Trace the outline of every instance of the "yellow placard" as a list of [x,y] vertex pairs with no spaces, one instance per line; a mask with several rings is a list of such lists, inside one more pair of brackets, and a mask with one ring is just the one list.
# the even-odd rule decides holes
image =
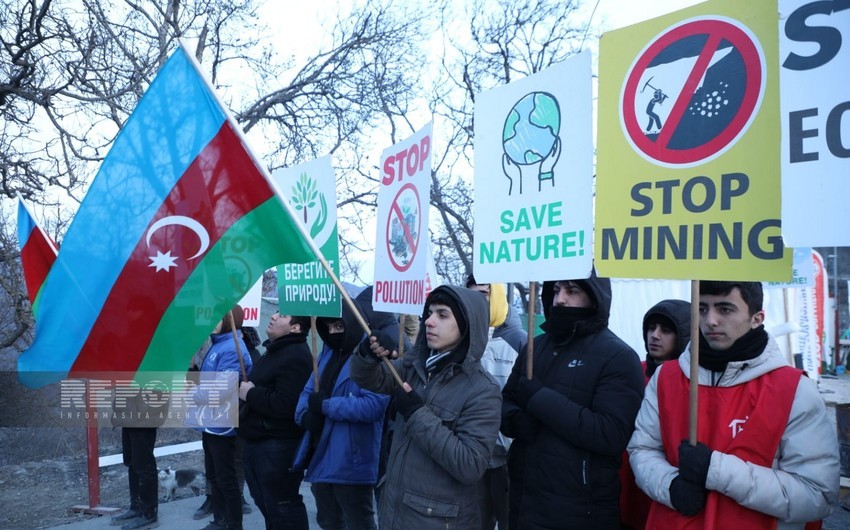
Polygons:
[[716,0],[605,34],[600,41],[596,210],[594,237],[596,267],[602,275],[616,277],[687,279],[730,279],[760,281],[788,281],[792,273],[792,252],[782,244],[780,218],[780,132],[778,58],[778,15],[775,3]]

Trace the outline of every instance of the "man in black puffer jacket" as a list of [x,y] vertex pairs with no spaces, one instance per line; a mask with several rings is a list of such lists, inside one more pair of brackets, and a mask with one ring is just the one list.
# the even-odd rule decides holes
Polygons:
[[312,372],[312,356],[306,342],[310,321],[309,317],[280,315],[277,311],[271,318],[267,331],[269,339],[264,344],[266,351],[254,367],[247,382],[240,384],[239,396],[244,403],[241,408],[238,435],[246,440],[244,459],[246,479],[251,494],[264,517],[267,529],[288,528],[298,530],[308,530],[307,512],[299,490],[305,471],[294,471],[290,469],[297,448],[304,432],[294,419],[296,407],[300,394]]
[[597,277],[593,270],[590,279],[544,282],[541,299],[546,321],[542,326],[544,333],[534,338],[534,370],[532,379],[527,379],[525,352],[521,352],[503,392],[502,433],[514,439],[508,458],[510,481],[510,528],[515,529],[619,529],[619,471],[622,454],[634,429],[634,421],[643,398],[644,380],[638,355],[607,327],[611,300],[610,280]]

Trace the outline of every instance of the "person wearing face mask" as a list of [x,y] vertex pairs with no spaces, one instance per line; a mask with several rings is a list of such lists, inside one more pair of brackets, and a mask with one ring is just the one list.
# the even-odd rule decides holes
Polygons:
[[313,378],[309,379],[299,398],[294,418],[309,432],[311,456],[304,445],[295,458],[294,468],[306,465],[305,481],[310,483],[317,507],[317,524],[324,530],[376,530],[374,498],[374,489],[376,485],[383,423],[389,396],[367,391],[352,380],[349,372],[351,356],[365,334],[347,304],[343,304],[341,318],[317,317],[316,326],[324,345],[318,359],[318,389]]
[[622,456],[634,427],[634,420],[643,398],[644,380],[638,355],[607,327],[612,298],[610,280],[598,277],[593,269],[589,279],[549,281],[543,283],[541,298],[546,319],[533,343],[533,378],[527,378],[525,351],[521,351],[503,391],[502,433],[514,439],[508,455],[510,510],[510,528],[550,528],[619,529],[619,473]]

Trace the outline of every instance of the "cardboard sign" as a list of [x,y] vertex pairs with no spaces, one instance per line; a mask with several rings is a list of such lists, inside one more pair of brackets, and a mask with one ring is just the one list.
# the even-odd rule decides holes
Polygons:
[[605,34],[600,42],[597,186],[596,190],[595,265],[603,277],[783,281],[791,279],[791,250],[784,247],[781,235],[779,183],[779,88],[776,8],[769,3],[716,0]]
[[782,137],[782,234],[788,246],[850,246],[850,231],[846,230],[850,214],[847,203],[850,192],[850,96],[850,2],[829,2],[806,0],[780,0],[780,62]]
[[427,261],[428,217],[430,198],[432,124],[429,123],[409,138],[385,150],[381,157],[381,175],[378,196],[376,244],[375,253],[375,276],[372,302],[375,310],[419,315],[424,305]]
[[474,275],[481,283],[588,278],[592,264],[592,128],[591,64],[589,51],[513,83],[484,92],[477,97],[475,111],[475,142]]
[[[339,245],[337,225],[335,179],[330,157],[322,157],[303,164],[276,171],[273,175],[284,195],[331,267],[335,275],[339,278]],[[317,260],[301,264],[289,263],[278,266],[279,310],[281,314],[311,316],[337,317],[341,315],[341,297],[331,278],[321,263]]]

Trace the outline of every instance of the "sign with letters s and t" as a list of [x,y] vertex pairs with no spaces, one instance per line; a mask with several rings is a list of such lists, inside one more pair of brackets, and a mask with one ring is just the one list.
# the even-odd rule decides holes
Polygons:
[[372,304],[375,310],[411,314],[419,314],[424,306],[428,244],[428,215],[430,203],[431,156],[432,123],[429,123],[412,136],[384,150],[381,157],[381,174],[379,182],[375,255],[375,274]]
[[780,0],[780,68],[782,132],[782,233],[786,244],[793,246],[850,246],[850,232],[847,228],[850,213],[850,90],[850,0]]
[[597,184],[596,188],[595,263],[601,276],[683,279],[732,279],[762,281],[789,281],[792,272],[791,250],[784,247],[781,235],[779,183],[779,89],[776,9],[767,2],[739,2],[731,0],[715,0],[603,35],[600,45]]

